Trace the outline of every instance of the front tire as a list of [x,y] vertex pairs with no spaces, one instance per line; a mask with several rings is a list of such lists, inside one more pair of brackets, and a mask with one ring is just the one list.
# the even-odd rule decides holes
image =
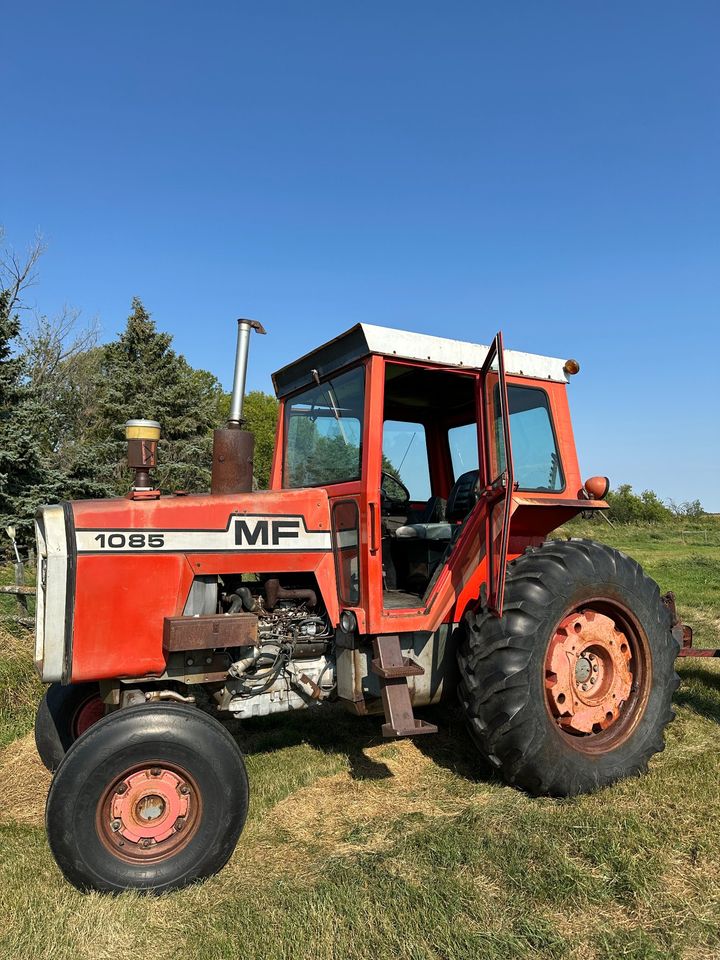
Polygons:
[[679,647],[672,635],[670,613],[662,602],[657,584],[644,574],[639,564],[621,552],[592,541],[575,539],[567,541],[550,541],[531,549],[508,566],[503,617],[497,618],[486,612],[467,613],[459,629],[460,698],[472,737],[484,755],[499,770],[507,782],[537,795],[572,796],[601,788],[620,779],[646,771],[649,758],[664,748],[663,730],[673,717],[672,696],[679,682],[674,666]]
[[146,704],[118,711],[97,723],[73,745],[58,769],[49,792],[46,809],[46,826],[51,850],[66,879],[81,890],[93,889],[108,892],[136,889],[148,893],[159,893],[179,888],[219,871],[231,856],[244,825],[248,804],[248,782],[242,755],[231,735],[215,720],[192,707],[175,704]]

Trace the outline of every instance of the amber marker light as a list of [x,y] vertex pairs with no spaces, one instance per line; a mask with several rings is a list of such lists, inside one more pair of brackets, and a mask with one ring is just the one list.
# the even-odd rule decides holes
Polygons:
[[563,367],[564,372],[569,376],[576,375],[580,369],[580,365],[578,361],[574,359],[568,359],[565,363]]
[[587,479],[583,488],[588,499],[597,500],[604,500],[610,488],[610,482],[608,477],[602,476],[594,476]]

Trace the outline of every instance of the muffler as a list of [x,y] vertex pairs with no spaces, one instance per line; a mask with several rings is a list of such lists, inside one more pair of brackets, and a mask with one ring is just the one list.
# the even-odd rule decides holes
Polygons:
[[214,430],[211,493],[217,495],[251,492],[253,487],[253,470],[254,438],[251,432],[244,430],[243,407],[246,383],[250,333],[253,329],[263,335],[267,332],[258,321],[247,319],[238,319],[238,332],[234,376],[229,418],[225,427]]

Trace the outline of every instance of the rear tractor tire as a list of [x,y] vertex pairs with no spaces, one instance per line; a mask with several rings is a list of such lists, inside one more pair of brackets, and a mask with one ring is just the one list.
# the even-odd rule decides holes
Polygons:
[[43,764],[50,772],[54,772],[59,766],[66,753],[78,737],[105,715],[105,708],[96,683],[85,683],[65,685],[54,683],[46,691],[38,708],[35,725],[35,740],[38,753]]
[[147,893],[160,893],[176,889],[218,872],[230,858],[245,823],[248,805],[248,782],[242,755],[235,741],[219,722],[191,706],[164,703],[142,705],[112,713],[86,731],[67,753],[52,782],[46,806],[46,826],[51,852],[67,880],[80,889],[113,892],[132,889]]
[[639,564],[621,552],[590,540],[550,541],[531,549],[508,566],[503,616],[499,619],[487,612],[468,612],[458,629],[459,693],[471,734],[478,748],[508,783],[536,795],[571,796],[596,790],[623,778],[646,772],[649,759],[664,748],[664,729],[673,718],[672,697],[679,682],[674,665],[679,647],[671,632],[671,620],[656,583],[644,574]]

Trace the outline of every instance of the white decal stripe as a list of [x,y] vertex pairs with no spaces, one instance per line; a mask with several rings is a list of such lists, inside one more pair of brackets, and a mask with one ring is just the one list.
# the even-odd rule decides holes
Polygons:
[[76,530],[76,544],[78,553],[91,553],[236,552],[265,552],[329,551],[331,547],[330,531],[307,531],[302,517],[270,515],[261,517],[253,516],[232,516],[227,530],[180,530],[139,528],[139,529],[109,529]]

